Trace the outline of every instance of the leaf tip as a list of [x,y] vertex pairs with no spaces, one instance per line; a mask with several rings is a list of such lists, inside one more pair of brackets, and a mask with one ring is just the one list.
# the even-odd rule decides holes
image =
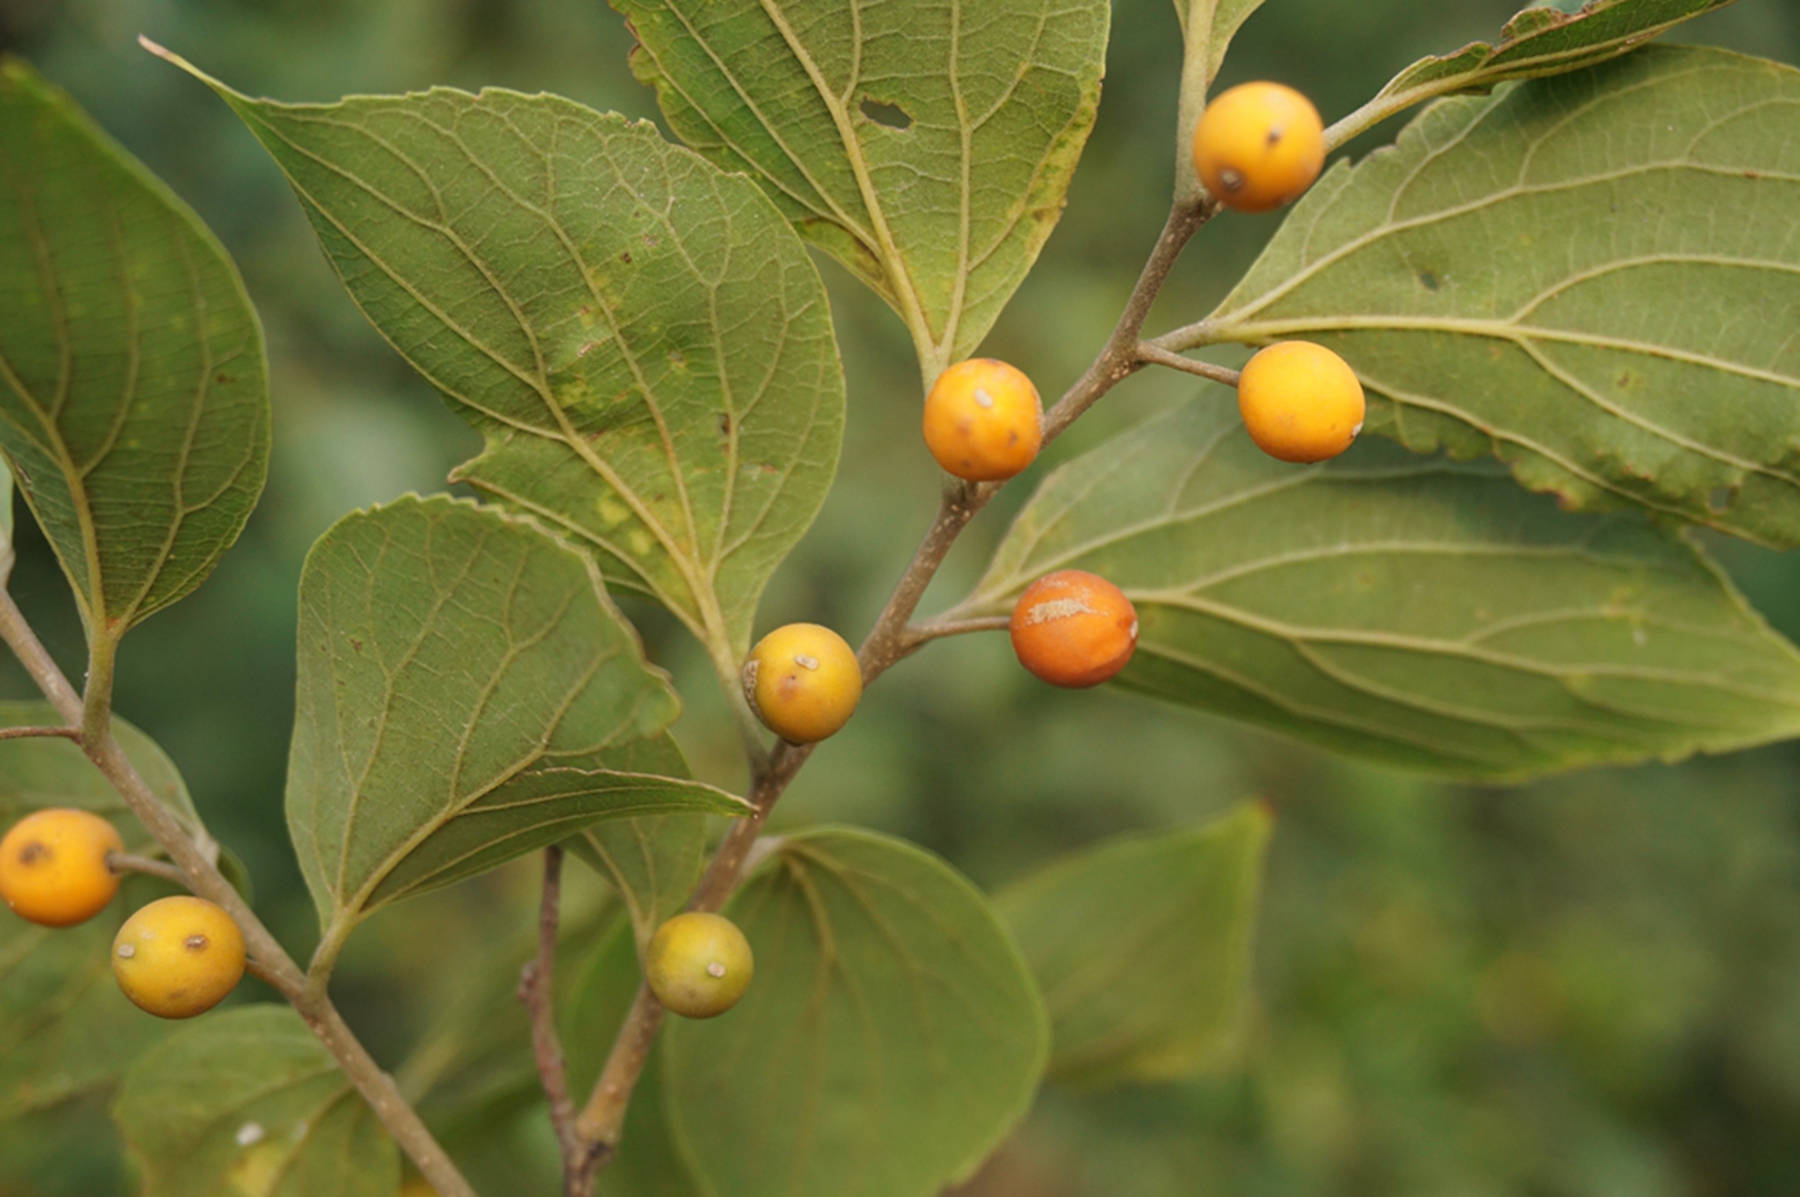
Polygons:
[[204,72],[182,56],[170,50],[143,34],[139,34],[137,40],[139,46],[149,53],[182,70],[217,91],[226,92],[230,90],[217,80]]

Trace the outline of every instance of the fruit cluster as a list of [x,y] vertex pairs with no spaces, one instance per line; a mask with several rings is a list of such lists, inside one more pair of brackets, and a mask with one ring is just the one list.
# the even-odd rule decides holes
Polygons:
[[[112,971],[124,996],[149,1013],[172,1019],[192,1017],[212,1008],[234,989],[246,967],[246,947],[238,926],[224,909],[199,897],[180,895],[155,900],[138,909],[121,926],[112,945]],[[36,811],[15,824],[0,841],[0,897],[20,917],[48,927],[65,927],[82,923],[100,913],[115,897],[123,879],[113,862],[125,850],[122,838],[112,822],[80,809],[53,808]]]

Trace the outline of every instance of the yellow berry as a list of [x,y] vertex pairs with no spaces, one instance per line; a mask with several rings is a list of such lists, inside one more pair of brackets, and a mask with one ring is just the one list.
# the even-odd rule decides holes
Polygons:
[[217,905],[195,896],[181,895],[159,899],[140,908],[121,927],[113,943],[112,965],[115,978],[125,996],[145,1011],[164,1018],[190,1018],[213,1007],[233,990],[244,972],[246,952],[241,932],[229,914]]
[[739,1001],[752,979],[755,965],[749,944],[734,922],[714,913],[686,912],[667,920],[654,933],[646,950],[645,967],[646,980],[659,1001],[670,1011],[691,1018],[708,1018],[724,1013]]
[[1031,465],[1042,444],[1042,409],[1039,394],[1028,377],[1010,364],[993,359],[973,358],[957,363],[940,374],[928,393],[923,412],[923,434],[928,448],[945,471],[969,481],[990,481],[1011,478]]
[[830,737],[846,723],[859,703],[862,687],[860,667],[852,648],[833,630],[813,623],[794,623],[775,629],[758,642],[745,663],[742,678],[746,697],[762,722],[782,738],[798,743],[810,743]]
[[0,896],[20,917],[47,926],[69,926],[85,921],[103,909],[116,894],[122,878],[108,866],[107,855],[125,849],[120,834],[108,820],[82,809],[53,808],[38,811],[23,818],[0,841]]
[[1335,353],[1311,342],[1291,341],[1275,343],[1257,352],[1243,368],[1238,386],[1239,410],[1250,436],[1263,451],[1283,461],[1305,463],[1327,460],[1346,450],[1362,428],[1365,412],[1364,392],[1354,370]]
[[1196,123],[1192,147],[1194,165],[1203,184],[1222,204],[1241,211],[1258,212],[1274,209],[1294,200],[1314,182],[1323,166],[1325,151],[1322,122],[1314,105],[1298,91],[1274,82],[1251,82],[1231,88],[1213,98]]
[[1107,680],[1124,668],[1134,652],[1139,625],[1135,609],[1125,594],[1109,580],[1089,572],[1071,569],[1043,575],[1028,586],[1017,601],[1009,624],[1014,651],[1025,668],[1046,682],[1065,687],[1089,687]]

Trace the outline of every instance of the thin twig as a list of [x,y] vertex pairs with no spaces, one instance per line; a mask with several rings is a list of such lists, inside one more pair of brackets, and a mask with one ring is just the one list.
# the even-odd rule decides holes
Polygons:
[[[224,908],[241,929],[252,964],[252,971],[282,994],[315,1033],[385,1127],[443,1197],[475,1197],[472,1189],[393,1083],[351,1031],[327,996],[306,994],[303,972],[135,769],[109,730],[82,744],[85,753],[108,780],[133,813],[180,868],[182,881],[192,892]],[[0,588],[0,636],[63,719],[74,725],[82,722],[83,702],[41,643],[10,594]]]
[[80,743],[81,731],[79,727],[56,726],[23,726],[0,729],[0,740],[15,739],[61,737]]
[[1151,342],[1146,341],[1138,343],[1137,356],[1145,363],[1159,365],[1208,379],[1236,389],[1240,375],[1236,370],[1191,358],[1166,350]]
[[905,641],[910,651],[932,640],[956,635],[987,631],[1008,631],[1012,620],[1008,614],[966,618],[939,618],[923,624],[909,625],[905,631]]
[[177,867],[167,862],[125,853],[109,852],[105,858],[109,869],[114,873],[135,872],[154,876],[182,887],[187,888],[187,876]]
[[[564,849],[554,844],[545,849],[536,956],[523,967],[517,995],[529,1011],[534,1055],[541,1082],[549,1102],[549,1116],[566,1161],[573,1158],[578,1148],[573,1127],[575,1111],[568,1093],[564,1055],[556,1030],[553,997],[553,974],[559,925],[560,881]],[[571,1177],[565,1172],[565,1191],[573,1193],[568,1187]]]

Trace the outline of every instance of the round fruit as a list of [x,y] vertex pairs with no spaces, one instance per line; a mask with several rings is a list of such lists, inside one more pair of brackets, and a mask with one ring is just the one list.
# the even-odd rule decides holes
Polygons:
[[763,723],[783,738],[796,743],[810,743],[825,739],[840,729],[856,709],[863,688],[860,667],[852,648],[833,630],[813,623],[794,623],[775,629],[758,642],[743,667],[742,679],[747,700]]
[[1316,108],[1303,94],[1279,83],[1254,81],[1231,88],[1211,99],[1196,125],[1192,148],[1194,165],[1203,184],[1222,204],[1240,211],[1265,212],[1290,202],[1306,190],[1318,176],[1326,156],[1322,122]]
[[1328,460],[1347,449],[1362,428],[1365,412],[1364,392],[1354,370],[1335,353],[1312,342],[1291,341],[1273,344],[1256,353],[1241,371],[1237,394],[1240,413],[1250,436],[1263,451],[1285,462],[1308,463]]
[[1029,466],[1041,448],[1043,415],[1038,391],[1027,376],[1013,366],[995,359],[975,358],[955,364],[939,375],[927,396],[923,416],[923,434],[928,448],[945,471],[969,481],[993,481],[1011,478]]
[[103,909],[116,894],[122,878],[108,866],[107,855],[125,850],[119,831],[106,819],[85,810],[57,808],[40,810],[21,819],[0,841],[0,896],[20,917],[47,926],[69,926],[85,921]]
[[1012,645],[1022,665],[1042,680],[1064,687],[1089,687],[1105,681],[1123,669],[1134,652],[1139,626],[1134,606],[1117,586],[1096,574],[1071,568],[1040,577],[1026,588],[1014,608],[1010,623]]
[[708,1018],[724,1013],[739,1001],[753,977],[754,962],[748,942],[733,921],[714,913],[686,912],[667,920],[654,932],[646,952],[646,979],[653,993],[667,1009],[689,1018]]
[[121,927],[113,943],[112,966],[117,983],[130,1001],[151,1014],[170,1019],[193,1017],[213,1007],[233,990],[245,970],[246,950],[240,930],[226,910],[208,901],[188,894],[161,898],[138,909]]

